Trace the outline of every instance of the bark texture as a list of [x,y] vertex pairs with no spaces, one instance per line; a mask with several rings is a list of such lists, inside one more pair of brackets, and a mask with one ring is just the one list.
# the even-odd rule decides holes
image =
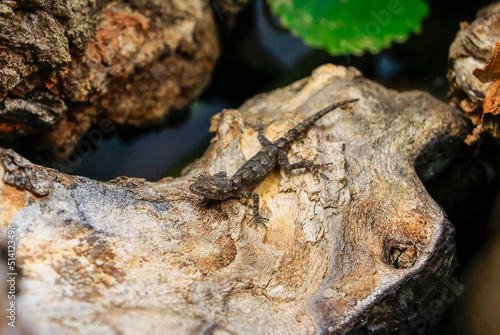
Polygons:
[[[22,276],[18,308],[34,334],[90,333],[95,334],[161,334],[167,329],[169,334],[411,334],[427,330],[442,312],[428,309],[438,303],[443,308],[459,294],[460,288],[451,278],[456,265],[453,229],[440,208],[429,196],[415,172],[415,164],[423,176],[433,176],[445,162],[447,155],[465,136],[466,123],[459,111],[421,91],[399,93],[364,79],[356,69],[326,65],[317,69],[311,76],[282,89],[254,97],[237,110],[226,110],[214,117],[212,127],[215,134],[212,144],[203,157],[188,168],[182,177],[152,182],[124,177],[108,182],[99,182],[32,165],[10,150],[1,150],[1,228],[14,224],[18,243],[17,260]],[[223,170],[230,174],[260,149],[255,130],[247,125],[264,122],[268,139],[277,138],[302,119],[337,100],[360,98],[351,108],[331,113],[316,123],[303,139],[292,145],[288,154],[292,162],[315,157],[330,180],[316,179],[308,172],[274,171],[255,191],[261,195],[261,214],[269,219],[268,229],[255,229],[249,224],[251,211],[243,200],[231,199],[207,207],[202,200],[188,191],[191,178],[203,172],[213,174]]]
[[500,139],[500,57],[500,7],[500,3],[496,3],[478,12],[477,19],[470,24],[466,22],[461,22],[461,28],[450,47],[449,61],[450,65],[448,76],[451,86],[452,101],[463,109],[476,127],[473,134],[468,137],[467,142],[471,143],[479,139],[479,134],[485,131]]
[[168,0],[98,1],[66,0],[47,1],[39,0],[12,1],[2,0],[0,4],[0,137],[13,137],[37,132],[43,144],[59,159],[66,157],[89,127],[103,117],[108,117],[119,123],[141,124],[161,121],[170,109],[183,107],[200,93],[208,81],[219,50],[216,30],[208,0]]

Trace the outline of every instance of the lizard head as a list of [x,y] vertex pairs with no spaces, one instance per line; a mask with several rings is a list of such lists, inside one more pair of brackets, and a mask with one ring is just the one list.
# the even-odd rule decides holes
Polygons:
[[190,191],[195,194],[202,196],[208,199],[220,200],[224,200],[230,197],[232,195],[230,194],[233,185],[230,179],[222,177],[216,176],[210,176],[202,174],[195,179],[194,183],[190,185]]

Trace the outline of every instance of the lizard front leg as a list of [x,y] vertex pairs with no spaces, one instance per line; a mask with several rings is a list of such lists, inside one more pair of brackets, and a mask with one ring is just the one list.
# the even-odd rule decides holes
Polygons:
[[309,170],[316,177],[320,176],[327,180],[330,180],[327,176],[318,170],[318,166],[322,166],[314,163],[314,160],[308,160],[295,163],[291,164],[290,163],[287,156],[285,151],[280,151],[278,155],[278,165],[285,170],[289,171],[294,169],[305,168]]
[[253,205],[253,217],[251,221],[250,222],[254,221],[255,223],[255,227],[256,229],[259,224],[261,225],[265,228],[267,229],[267,227],[264,222],[269,220],[265,218],[260,215],[259,210],[259,200],[260,198],[258,194],[253,192],[246,191],[242,191],[237,195],[238,197],[252,199]]
[[258,131],[258,135],[257,137],[262,147],[266,148],[272,146],[273,144],[274,143],[264,136],[265,127],[262,123],[256,124],[254,124],[249,122],[245,122],[246,125],[254,129],[257,129]]
[[258,131],[258,135],[257,137],[261,145],[265,148],[271,146],[272,146],[272,142],[267,138],[265,137],[264,133],[265,127],[263,124],[259,124],[257,127]]

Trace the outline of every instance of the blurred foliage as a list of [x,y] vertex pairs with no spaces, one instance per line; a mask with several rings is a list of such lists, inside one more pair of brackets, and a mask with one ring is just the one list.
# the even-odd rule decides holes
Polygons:
[[282,23],[286,26],[295,34],[301,37],[308,46],[327,50],[331,55],[362,54],[366,51],[377,53],[390,45],[392,41],[399,42],[405,41],[411,32],[420,33],[422,19],[428,15],[428,6],[421,0],[267,0],[273,12],[280,16]]

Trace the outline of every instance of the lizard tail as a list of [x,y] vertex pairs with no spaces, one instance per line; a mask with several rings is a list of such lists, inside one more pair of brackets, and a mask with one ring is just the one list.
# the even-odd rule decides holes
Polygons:
[[307,129],[318,120],[330,112],[344,105],[358,101],[360,99],[350,99],[333,104],[328,106],[314,114],[308,117],[291,129],[282,137],[278,141],[284,144],[289,143],[299,137]]

